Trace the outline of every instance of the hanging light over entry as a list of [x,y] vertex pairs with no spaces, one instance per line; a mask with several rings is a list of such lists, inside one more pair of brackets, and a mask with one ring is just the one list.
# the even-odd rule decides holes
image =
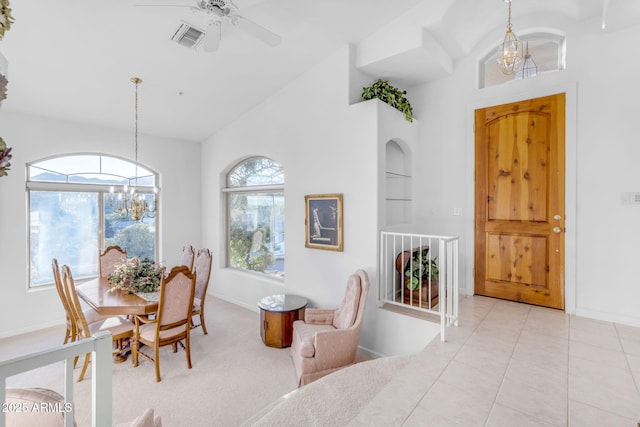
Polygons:
[[520,68],[523,62],[523,49],[522,44],[518,39],[512,29],[511,16],[511,0],[505,0],[508,4],[508,21],[507,30],[503,41],[498,50],[497,62],[499,67],[504,74],[510,75],[516,73]]

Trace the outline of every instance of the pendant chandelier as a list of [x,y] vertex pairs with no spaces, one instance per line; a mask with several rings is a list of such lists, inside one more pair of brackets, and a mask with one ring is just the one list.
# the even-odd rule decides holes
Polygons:
[[[155,218],[157,210],[157,197],[158,187],[153,186],[153,199],[152,203],[148,203],[146,197],[138,192],[138,86],[143,80],[137,77],[132,77],[131,80],[135,86],[135,164],[135,176],[128,182],[134,181],[132,185],[125,184],[115,197],[113,186],[111,187],[109,200],[112,211],[118,215],[121,219],[128,219],[138,222],[145,218]],[[117,196],[117,200],[113,199]]]
[[511,16],[511,0],[505,0],[509,3],[508,16],[508,24],[506,33],[503,41],[498,50],[498,55],[497,62],[499,67],[504,74],[510,75],[516,73],[523,63],[523,53],[522,44],[518,39],[512,29]]
[[527,41],[525,45],[525,49],[524,62],[522,67],[517,73],[516,78],[524,79],[536,77],[538,73],[538,69],[536,64],[532,58],[529,52],[528,45]]

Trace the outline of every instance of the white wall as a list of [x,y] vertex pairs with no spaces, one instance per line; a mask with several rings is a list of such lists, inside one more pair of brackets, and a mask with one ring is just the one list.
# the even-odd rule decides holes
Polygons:
[[[640,297],[639,279],[634,269],[640,249],[640,206],[622,205],[621,192],[640,192],[640,169],[634,164],[640,153],[634,126],[640,111],[637,95],[640,91],[640,59],[629,54],[640,37],[640,27],[609,34],[589,30],[568,24],[558,29],[567,33],[567,70],[524,81],[516,81],[483,90],[477,89],[477,60],[493,46],[493,40],[485,40],[467,57],[457,62],[453,76],[410,89],[411,100],[420,122],[420,156],[424,165],[420,179],[432,185],[425,186],[424,197],[418,201],[418,219],[425,231],[459,235],[461,239],[461,276],[465,279],[462,285],[467,293],[473,293],[473,169],[474,165],[473,112],[477,108],[562,92],[567,93],[567,176],[566,195],[567,201],[566,304],[568,312],[589,317],[640,326],[640,311],[636,308]],[[463,207],[463,217],[453,217],[453,207]]]
[[[352,106],[348,105],[350,95],[349,80],[350,48],[346,46],[204,143],[202,159],[203,205],[203,244],[216,248],[211,293],[254,310],[262,297],[276,293],[301,294],[309,300],[309,306],[332,308],[338,307],[344,294],[347,277],[360,267],[369,273],[372,286],[368,299],[361,345],[374,352],[382,354],[397,354],[417,351],[415,344],[422,339],[408,340],[402,338],[413,333],[422,338],[423,344],[433,337],[430,323],[413,319],[399,321],[413,326],[382,333],[394,323],[380,323],[380,311],[376,307],[376,272],[378,229],[378,161],[379,151],[377,115],[378,102]],[[225,239],[223,202],[220,189],[224,187],[224,174],[240,160],[253,155],[266,156],[283,165],[285,172],[285,237],[286,245],[285,278],[282,282],[225,267],[224,252]],[[344,253],[304,248],[304,195],[342,192],[344,213]]]
[[[100,153],[132,158],[133,136],[131,132],[120,131],[20,114],[0,110],[0,134],[12,149],[11,171],[8,176],[0,178],[0,271],[2,275],[0,299],[0,337],[9,336],[64,322],[64,312],[54,287],[36,291],[27,291],[27,240],[25,177],[25,164],[45,157],[71,153]],[[200,246],[200,145],[145,135],[139,135],[139,161],[160,174],[162,214],[159,218],[162,239],[159,249],[159,256],[170,267],[178,262],[181,249],[188,242]]]

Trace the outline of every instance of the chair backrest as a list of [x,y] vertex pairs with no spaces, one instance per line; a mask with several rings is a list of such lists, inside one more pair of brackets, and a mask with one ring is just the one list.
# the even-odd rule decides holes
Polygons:
[[119,246],[115,245],[114,246],[110,246],[105,249],[104,252],[99,255],[99,270],[100,277],[108,277],[114,270],[116,264],[122,263],[126,260],[127,256],[127,252]]
[[189,270],[192,270],[194,266],[195,250],[193,246],[192,245],[188,245],[184,247],[181,255],[180,264],[181,265],[187,266]]
[[56,287],[57,292],[62,303],[66,314],[69,320],[73,321],[72,315],[68,300],[62,279],[58,262],[56,258],[52,258],[52,269],[54,278],[54,282]]
[[167,277],[163,279],[160,287],[160,291],[158,311],[158,320],[157,324],[160,329],[166,329],[184,325],[188,329],[192,310],[195,286],[195,277],[187,266],[175,266],[171,271]]
[[198,251],[197,259],[195,260],[194,271],[196,278],[195,298],[201,300],[205,298],[210,278],[212,262],[212,255],[209,249],[204,248]]
[[338,329],[344,329],[352,327],[360,327],[361,322],[364,310],[369,287],[369,282],[367,273],[363,270],[358,270],[349,277],[342,305],[336,310],[334,315],[333,326]]
[[78,334],[83,338],[89,338],[91,335],[77,292],[74,280],[72,276],[70,268],[66,265],[62,265],[62,280],[63,286],[70,310],[70,317],[72,317],[72,321],[76,324]]

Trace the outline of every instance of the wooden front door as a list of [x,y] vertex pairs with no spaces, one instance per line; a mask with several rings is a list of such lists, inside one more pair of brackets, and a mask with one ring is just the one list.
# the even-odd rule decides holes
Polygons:
[[475,127],[475,294],[555,308],[564,309],[565,146],[565,94],[551,96],[476,110]]

